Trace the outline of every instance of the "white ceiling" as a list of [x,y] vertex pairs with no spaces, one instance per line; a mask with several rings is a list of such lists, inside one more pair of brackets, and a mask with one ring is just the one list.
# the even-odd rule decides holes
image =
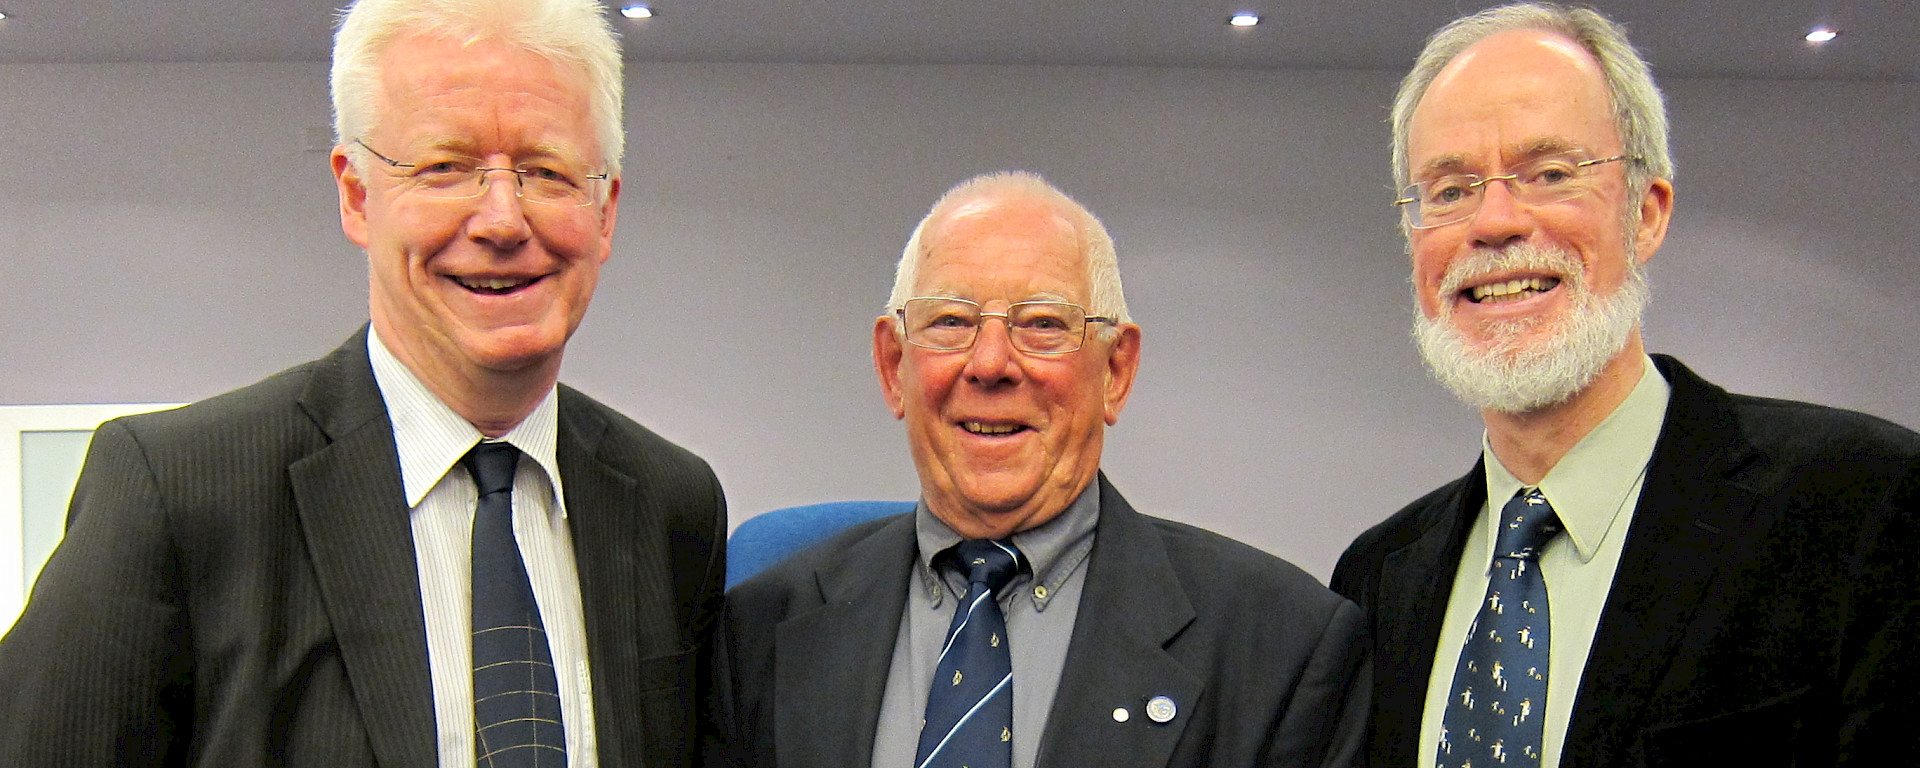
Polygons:
[[[656,18],[636,21],[615,17],[629,61],[1103,65],[1275,69],[1405,69],[1427,33],[1454,16],[1492,3],[1488,0],[1443,1],[1358,0],[1285,3],[1280,0],[795,0],[655,0]],[[1915,0],[1599,0],[1594,6],[1629,25],[1632,37],[1662,76],[1920,82],[1920,3]],[[336,0],[0,0],[0,63],[325,61]],[[1799,39],[1812,25],[1838,25],[1842,37],[1821,48]],[[1231,29],[1223,22],[1234,12],[1261,13],[1267,21],[1254,29]]]

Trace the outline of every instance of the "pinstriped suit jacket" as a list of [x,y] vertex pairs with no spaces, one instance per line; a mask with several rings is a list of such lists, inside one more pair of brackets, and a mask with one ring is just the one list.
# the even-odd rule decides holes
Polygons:
[[[434,716],[415,559],[391,427],[370,369],[364,329],[332,354],[239,390],[179,410],[115,420],[97,431],[70,510],[66,537],[46,567],[21,618],[0,649],[0,766],[436,766]],[[717,480],[702,460],[564,385],[559,392],[559,451],[585,612],[601,766],[685,766],[702,738],[693,713],[723,582],[724,507]]]

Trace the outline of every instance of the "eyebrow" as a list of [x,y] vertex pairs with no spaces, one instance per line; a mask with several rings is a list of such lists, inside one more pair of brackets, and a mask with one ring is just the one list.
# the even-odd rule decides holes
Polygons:
[[[1076,303],[1061,294],[1051,291],[1039,291],[1032,294],[1027,298],[1009,300],[1009,304],[1040,301],[1047,302]],[[939,289],[929,289],[930,292],[918,294],[917,298],[936,298],[965,300],[984,305],[985,301],[961,295],[958,291]]]
[[[529,158],[548,158],[588,165],[585,157],[572,149],[560,144],[545,141],[532,144],[523,151],[511,153],[516,163],[524,161]],[[466,156],[475,156],[479,154],[473,150],[473,142],[465,138],[448,135],[430,135],[417,142],[418,149],[412,151],[440,151],[456,153]]]
[[[1475,167],[1467,153],[1450,153],[1433,158],[1419,168],[1413,176],[1417,179],[1472,172]],[[1579,146],[1563,138],[1550,136],[1536,138],[1513,147],[1512,155],[1520,158],[1517,162],[1522,162],[1543,156],[1579,149]],[[1509,154],[1503,150],[1503,156]]]

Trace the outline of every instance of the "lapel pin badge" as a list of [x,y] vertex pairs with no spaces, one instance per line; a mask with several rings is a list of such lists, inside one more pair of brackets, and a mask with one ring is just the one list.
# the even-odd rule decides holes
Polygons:
[[1163,695],[1153,697],[1146,705],[1145,710],[1149,719],[1155,723],[1162,724],[1168,723],[1177,716],[1177,707],[1174,701],[1168,697]]

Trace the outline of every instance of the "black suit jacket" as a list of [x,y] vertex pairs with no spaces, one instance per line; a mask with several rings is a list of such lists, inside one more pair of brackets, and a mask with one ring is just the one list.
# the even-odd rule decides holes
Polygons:
[[[1358,609],[1291,565],[1256,549],[1194,527],[1140,515],[1101,477],[1101,516],[1064,669],[1039,749],[1040,766],[1296,766],[1349,764],[1358,754],[1366,704],[1368,672]],[[719,716],[734,739],[732,761],[740,765],[847,768],[868,765],[917,545],[911,513],[866,523],[769,569],[730,591],[723,629]],[[1178,703],[1177,718],[1162,726],[1141,715],[1144,703],[1160,694]],[[1111,717],[1119,706],[1135,713],[1125,724]]]
[[[1874,417],[1796,402],[1733,395],[1702,380],[1674,359],[1656,355],[1656,366],[1672,387],[1669,406],[1573,707],[1561,766],[1700,765],[1851,765],[1910,760],[1920,743],[1916,705],[1920,698],[1920,530],[1920,435]],[[1467,531],[1486,498],[1483,469],[1472,472],[1418,500],[1357,539],[1338,563],[1332,586],[1367,609],[1372,627],[1377,672],[1369,751],[1375,768],[1415,765],[1424,698],[1444,611]]]
[[[392,429],[370,368],[364,329],[332,354],[237,391],[174,411],[117,419],[97,431],[71,506],[66,537],[41,574],[23,614],[0,649],[0,766],[437,766],[434,712],[414,551]],[[586,621],[600,765],[689,765],[700,738],[693,713],[723,582],[724,509],[718,482],[703,461],[564,385],[560,390],[557,459],[563,477]]]

